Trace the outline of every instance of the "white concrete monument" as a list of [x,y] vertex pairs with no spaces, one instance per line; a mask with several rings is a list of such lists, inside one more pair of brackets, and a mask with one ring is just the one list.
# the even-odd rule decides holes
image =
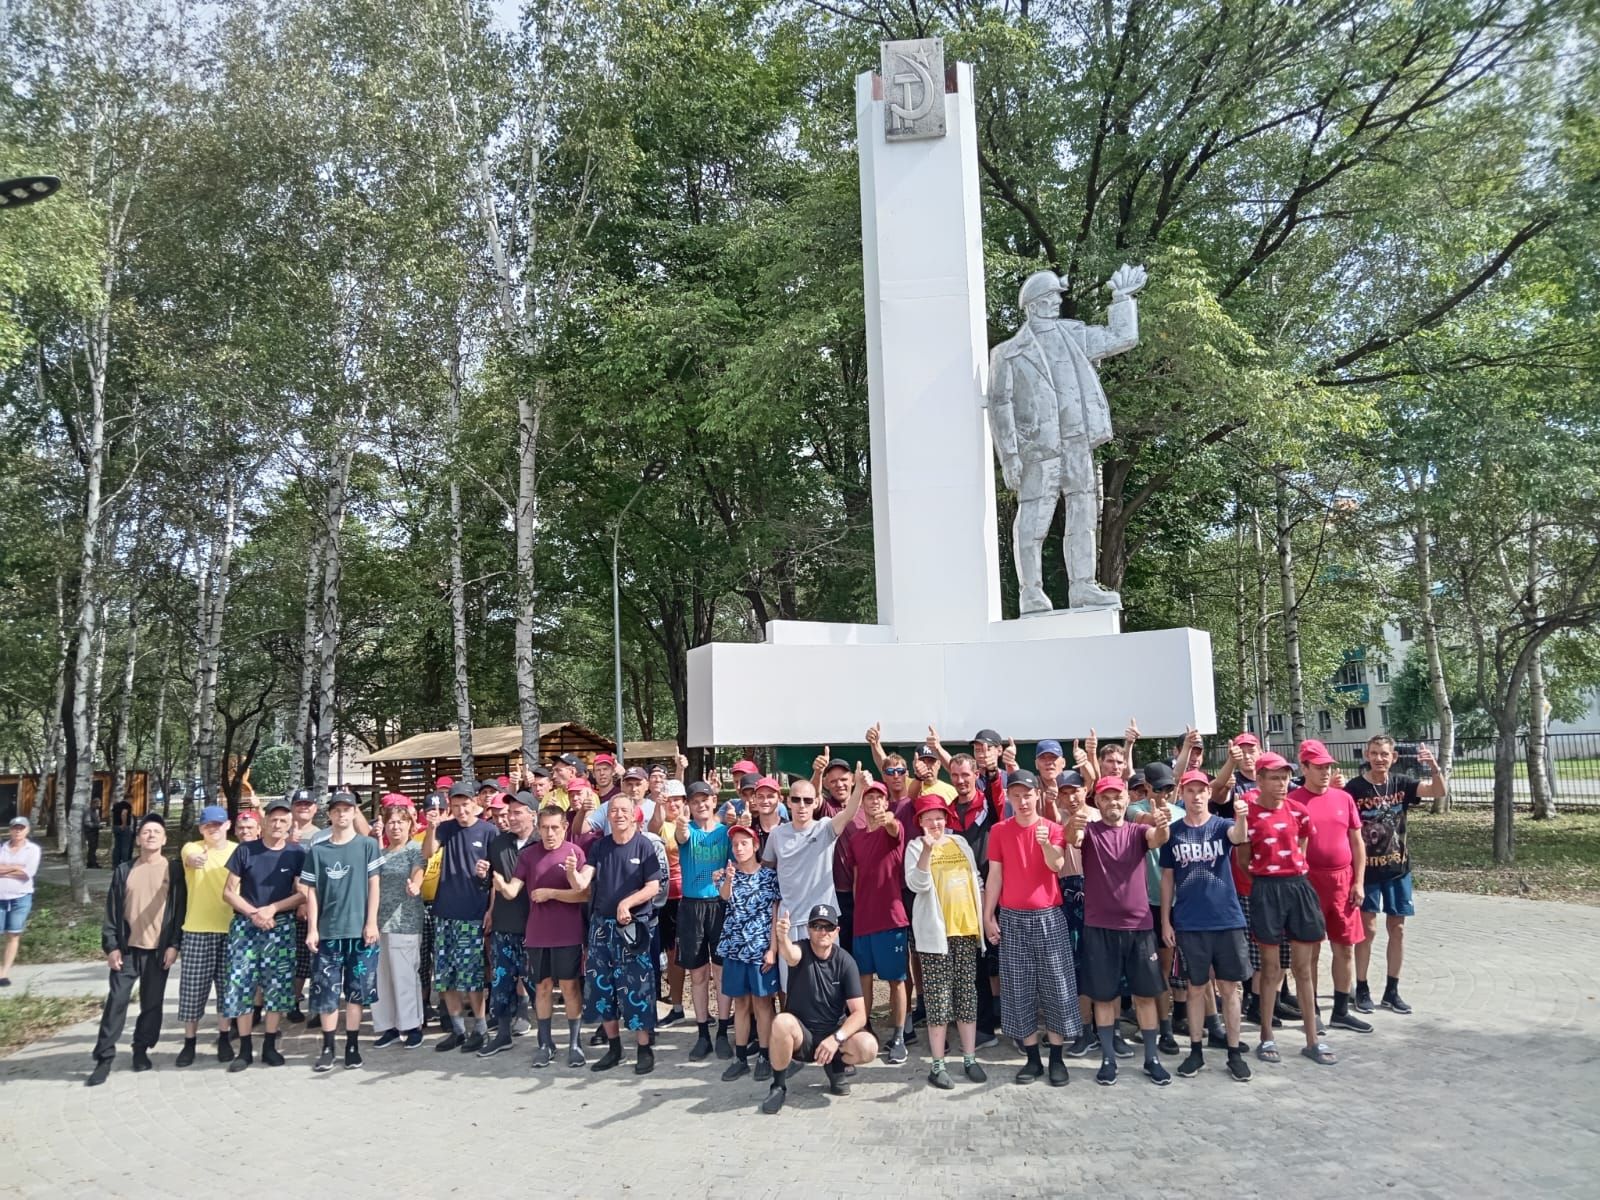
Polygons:
[[882,72],[857,77],[857,104],[869,383],[869,417],[878,623],[770,622],[763,643],[712,643],[689,651],[689,744],[700,746],[854,742],[876,720],[891,743],[920,740],[931,721],[953,746],[985,726],[1021,740],[1121,729],[1130,715],[1154,735],[1216,729],[1209,635],[1189,628],[1121,634],[1117,607],[1082,607],[1002,620],[992,442],[986,415],[989,369],[972,72],[967,63],[946,74],[939,39],[884,44]]

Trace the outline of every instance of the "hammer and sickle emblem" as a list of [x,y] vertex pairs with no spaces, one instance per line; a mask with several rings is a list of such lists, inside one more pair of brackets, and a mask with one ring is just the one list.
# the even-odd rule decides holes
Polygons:
[[[932,73],[927,63],[925,52],[920,50],[914,55],[903,55],[899,62],[911,70],[895,72],[892,83],[901,90],[901,102],[890,98],[890,109],[901,128],[907,128],[930,113],[938,93],[935,88]],[[911,103],[914,86],[921,86],[921,98],[915,104]]]

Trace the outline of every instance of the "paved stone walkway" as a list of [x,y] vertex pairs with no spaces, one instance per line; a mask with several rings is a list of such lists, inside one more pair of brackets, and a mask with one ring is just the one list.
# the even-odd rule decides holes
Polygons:
[[[368,1051],[365,1071],[312,1075],[312,1037],[289,1039],[289,1066],[232,1074],[206,1057],[183,1073],[171,1067],[177,1043],[169,1031],[152,1073],[132,1075],[125,1051],[104,1088],[83,1088],[94,1026],[85,1024],[1,1062],[0,1190],[11,1196],[278,1197],[307,1188],[348,1197],[411,1195],[612,1197],[935,1196],[1182,1196],[1593,1197],[1600,1157],[1600,929],[1594,908],[1438,893],[1426,895],[1411,934],[1406,992],[1415,1014],[1374,1013],[1375,1035],[1334,1034],[1340,1065],[1322,1069],[1298,1057],[1295,1030],[1282,1037],[1287,1061],[1239,1087],[1214,1062],[1199,1078],[1157,1090],[1131,1070],[1114,1089],[1096,1088],[1090,1070],[1074,1068],[1068,1089],[1012,1085],[1015,1054],[986,1051],[991,1083],[937,1094],[923,1084],[924,1063],[863,1068],[849,1099],[830,1099],[814,1066],[791,1081],[789,1106],[775,1119],[755,1111],[766,1085],[720,1082],[721,1062],[687,1063],[692,1027],[665,1030],[655,1075],[529,1070],[530,1042],[485,1062],[431,1049]],[[219,1151],[230,1165],[219,1172],[203,1163]]]

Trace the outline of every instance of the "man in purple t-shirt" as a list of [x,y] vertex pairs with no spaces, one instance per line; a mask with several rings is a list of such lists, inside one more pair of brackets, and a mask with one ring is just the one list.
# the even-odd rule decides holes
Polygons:
[[862,810],[866,815],[866,828],[848,830],[848,860],[852,868],[854,899],[852,953],[862,979],[863,994],[871,997],[874,978],[884,980],[889,991],[891,1030],[886,1044],[890,1063],[903,1063],[909,1055],[903,1035],[908,999],[907,989],[909,924],[903,897],[905,830],[889,807],[887,787],[876,780],[864,788]]
[[538,1043],[532,1066],[540,1068],[550,1065],[556,1052],[552,1031],[554,985],[560,984],[569,1034],[568,1065],[580,1068],[587,1059],[580,1043],[581,997],[581,948],[584,937],[583,904],[588,892],[577,874],[588,863],[584,850],[567,839],[567,816],[557,805],[543,807],[538,818],[538,840],[523,849],[510,880],[495,872],[495,886],[501,895],[512,899],[527,889],[529,901],[524,943],[527,955],[527,978],[536,983],[535,1006],[538,1023]]
[[1159,1060],[1156,997],[1164,991],[1146,884],[1146,852],[1164,844],[1169,836],[1167,808],[1159,805],[1149,825],[1128,824],[1124,819],[1129,800],[1125,783],[1117,774],[1105,774],[1096,781],[1094,794],[1101,821],[1089,824],[1081,807],[1073,818],[1083,864],[1085,911],[1083,946],[1083,990],[1094,1001],[1096,1026],[1104,1058],[1095,1080],[1106,1087],[1116,1082],[1117,1072],[1113,1035],[1117,1019],[1121,979],[1127,979],[1145,1049],[1144,1071],[1158,1087],[1170,1084],[1171,1077]]

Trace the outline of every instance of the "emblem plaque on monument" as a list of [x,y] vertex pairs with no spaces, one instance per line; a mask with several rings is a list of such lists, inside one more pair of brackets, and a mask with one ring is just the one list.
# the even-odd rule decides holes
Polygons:
[[886,140],[890,142],[944,137],[947,131],[944,98],[946,77],[942,38],[935,38],[885,42],[880,45]]

